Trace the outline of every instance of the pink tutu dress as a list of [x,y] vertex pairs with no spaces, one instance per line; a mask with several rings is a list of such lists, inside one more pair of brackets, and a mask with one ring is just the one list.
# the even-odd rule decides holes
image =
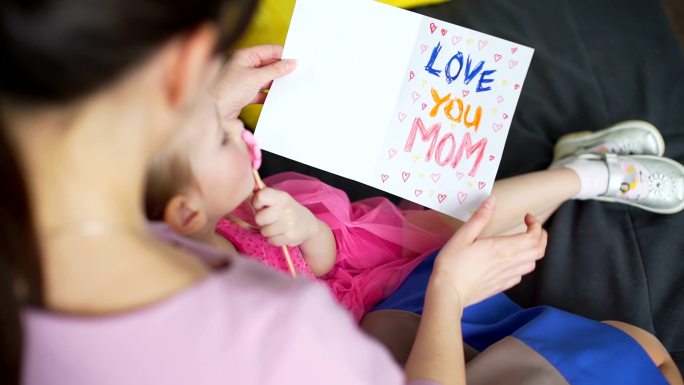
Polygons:
[[[318,279],[326,284],[340,303],[350,310],[353,316],[358,320],[378,303],[394,292],[412,270],[433,250],[442,245],[448,233],[446,229],[439,234],[428,231],[410,222],[407,218],[413,210],[402,210],[385,198],[372,198],[351,203],[345,193],[314,178],[295,173],[289,172],[272,176],[264,180],[267,186],[286,192],[332,229],[336,242],[336,262],[331,271]],[[281,248],[272,246],[255,230],[248,229],[224,218],[218,225],[216,231],[227,239],[242,253],[283,272],[289,272]],[[299,249],[289,248],[293,263],[298,274],[315,279]],[[233,211],[233,215],[253,225],[253,212],[248,206],[244,205]]]

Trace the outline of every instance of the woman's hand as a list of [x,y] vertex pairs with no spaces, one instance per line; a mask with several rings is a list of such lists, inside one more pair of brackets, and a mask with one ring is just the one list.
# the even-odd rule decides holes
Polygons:
[[290,59],[281,59],[283,47],[274,45],[263,45],[237,50],[219,71],[215,85],[211,90],[211,94],[217,105],[218,112],[221,118],[226,118],[230,119],[237,118],[243,108],[248,104],[263,103],[267,95],[261,91],[269,88],[273,80],[288,74],[295,68],[295,61]]
[[264,188],[255,193],[252,202],[253,207],[257,210],[255,217],[256,224],[261,227],[261,235],[267,238],[268,242],[275,246],[298,246],[319,232],[319,222],[311,212],[292,198],[288,193],[270,188]]
[[431,279],[439,280],[443,285],[439,286],[453,289],[460,300],[463,307],[476,303],[518,284],[523,276],[534,269],[536,261],[543,257],[547,241],[547,233],[531,214],[526,215],[525,220],[527,231],[517,235],[479,238],[482,231],[492,218],[495,210],[495,200],[489,197],[480,207],[470,220],[464,224],[446,244],[439,253]]

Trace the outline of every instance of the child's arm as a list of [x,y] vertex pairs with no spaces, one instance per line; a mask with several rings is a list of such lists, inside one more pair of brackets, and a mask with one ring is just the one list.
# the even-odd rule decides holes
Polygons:
[[330,271],[334,264],[336,253],[336,243],[332,232],[326,224],[315,217],[308,209],[301,205],[286,192],[270,188],[265,188],[255,193],[252,204],[256,211],[255,221],[261,228],[261,233],[272,245],[279,246],[285,245],[292,246],[299,246],[303,256],[309,265],[314,275],[318,277],[323,275]]

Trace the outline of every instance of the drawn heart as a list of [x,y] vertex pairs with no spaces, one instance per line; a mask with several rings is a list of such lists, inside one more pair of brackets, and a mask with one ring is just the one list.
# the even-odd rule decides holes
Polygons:
[[427,49],[428,48],[427,44],[421,44],[420,47],[421,53],[424,53]]
[[516,90],[520,88],[520,85],[519,84],[515,84],[514,87],[515,91]]
[[419,155],[415,155],[412,157],[412,161],[415,163],[419,160],[420,156]]
[[440,32],[441,32],[442,36],[445,36],[446,35],[448,31],[447,30],[443,28]]
[[464,175],[462,172],[456,172],[457,179],[460,180],[461,180]]
[[398,116],[398,118],[402,123],[404,119],[405,119],[407,115],[405,113],[401,112],[399,112],[397,116]]
[[404,181],[405,183],[408,180],[411,174],[408,172],[402,172],[402,178]]
[[503,96],[499,95],[497,98],[497,102],[500,103],[504,101],[504,100]]
[[430,23],[429,27],[432,34],[433,33],[434,33],[437,28],[438,27],[434,24],[436,23]]
[[418,100],[421,96],[418,92],[414,91],[413,91],[411,95],[411,99],[412,98],[414,102]]
[[492,110],[492,115],[496,115],[498,113],[498,109],[494,108]]
[[508,83],[508,81],[504,79],[504,80],[501,81],[502,86],[506,86]]
[[455,45],[459,43],[462,39],[462,37],[460,36],[453,36],[452,39],[452,44]]
[[511,53],[517,53],[515,52],[519,49],[516,47],[512,48],[511,49]]
[[387,181],[389,177],[389,175],[385,174],[381,174],[381,178],[383,183]]
[[470,190],[473,186],[473,184],[470,180],[467,184],[467,186]]
[[414,192],[414,193],[416,197],[420,196],[423,192],[423,190],[416,189]]
[[472,44],[474,40],[471,38],[470,38],[466,40],[466,44],[468,45],[472,45]]
[[462,94],[464,98],[465,97],[469,94],[469,91],[467,90],[462,90]]
[[479,40],[478,45],[478,47],[480,50],[485,47],[488,43],[488,41],[484,40]]
[[465,200],[466,200],[468,196],[469,195],[463,192],[459,192],[457,196],[459,203],[460,204],[462,205]]
[[494,123],[493,126],[493,130],[494,132],[498,132],[503,126],[502,124],[498,123]]
[[427,80],[423,79],[421,82],[422,86],[425,86],[427,84]]
[[509,69],[511,69],[517,65],[518,63],[518,61],[514,60],[510,60],[508,65],[509,67]]
[[427,104],[426,103],[422,103],[421,108],[422,106],[423,111],[427,106]]
[[440,173],[432,173],[431,176],[431,178],[435,183],[440,179],[441,175]]
[[506,113],[504,113],[503,116],[504,119],[508,119],[509,117],[510,116]]
[[429,193],[430,197],[434,197],[436,194],[437,193],[433,190],[430,190]]
[[414,72],[412,71],[410,71],[409,74],[409,80],[412,80],[415,76]]
[[496,63],[497,62],[502,58],[502,55],[497,53],[497,54],[494,55],[494,59]]
[[389,157],[390,159],[394,157],[397,153],[397,150],[393,148],[391,149],[389,149]]
[[447,195],[445,194],[438,194],[438,199],[439,203],[442,203],[447,197]]
[[492,161],[496,158],[492,155],[490,155],[489,158],[490,161]]
[[481,181],[479,183],[478,181],[478,186],[481,191],[484,187],[485,187],[486,183]]

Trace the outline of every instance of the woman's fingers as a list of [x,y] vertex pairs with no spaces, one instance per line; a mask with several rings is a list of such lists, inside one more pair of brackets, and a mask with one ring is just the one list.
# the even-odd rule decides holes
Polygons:
[[232,56],[236,63],[248,67],[259,67],[264,65],[264,63],[270,63],[278,60],[282,57],[283,47],[279,45],[260,45],[242,49],[236,50]]
[[281,59],[283,50],[282,46],[270,45],[264,45],[237,50],[224,65],[217,76],[217,80],[211,90],[211,94],[217,104],[220,116],[224,118],[230,118],[237,117],[242,109],[247,105],[253,103],[263,103],[266,95],[261,90],[265,84],[270,87],[271,81],[288,74],[294,70],[297,61],[290,59]]
[[456,240],[460,243],[470,244],[476,240],[494,215],[496,205],[494,197],[489,197],[480,205],[478,209],[468,221],[461,226],[452,239]]
[[528,214],[525,219],[528,226],[527,232],[517,234],[493,238],[496,239],[501,240],[504,250],[507,250],[513,253],[518,253],[535,248],[545,248],[547,238],[546,231],[541,226],[541,224]]

